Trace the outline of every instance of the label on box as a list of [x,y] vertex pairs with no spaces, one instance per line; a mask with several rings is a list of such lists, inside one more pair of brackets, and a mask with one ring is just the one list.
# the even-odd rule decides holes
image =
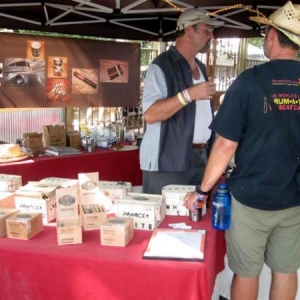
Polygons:
[[78,205],[79,200],[78,197],[78,193],[77,186],[73,186],[75,187],[58,188],[56,191],[56,202],[57,206],[56,208],[57,214],[57,218],[60,219],[77,217],[79,216]]
[[[183,201],[186,194],[190,192],[194,192],[195,190],[195,186],[191,185],[168,185],[163,187],[162,191],[162,195],[166,204],[166,215],[179,216],[189,216],[189,210],[184,206],[184,202]],[[206,211],[206,203],[202,208],[202,215],[205,215]]]
[[163,200],[161,195],[154,195],[139,193],[129,193],[127,196],[119,200],[117,204],[117,216],[122,217],[130,217],[134,218],[134,228],[144,230],[153,230],[162,222],[165,217],[165,204]]
[[80,199],[80,203],[96,203],[99,196],[99,190],[98,186],[99,180],[99,173],[97,172],[91,172],[89,173],[79,173],[78,175],[79,185]]
[[25,212],[34,212],[43,214],[42,215],[44,225],[52,221],[56,218],[56,208],[55,191],[56,187],[51,187],[43,185],[39,185],[39,183],[34,184],[32,183],[19,188],[15,193],[15,205],[18,210]]

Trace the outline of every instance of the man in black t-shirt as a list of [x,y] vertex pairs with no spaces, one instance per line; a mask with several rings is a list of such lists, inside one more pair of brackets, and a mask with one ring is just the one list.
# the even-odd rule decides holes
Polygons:
[[[253,21],[266,25],[264,41],[264,52],[270,61],[243,72],[230,87],[219,110],[210,127],[217,135],[200,188],[203,193],[210,191],[227,167],[231,157],[235,155],[236,166],[227,182],[232,195],[231,227],[226,232],[228,263],[234,274],[231,290],[231,300],[256,300],[258,293],[258,279],[264,263],[268,265],[272,271],[272,282],[270,292],[270,300],[294,300],[297,292],[297,270],[300,266],[300,196],[295,175],[299,166],[292,154],[290,147],[274,114],[274,109],[278,111],[285,123],[300,154],[300,63],[297,56],[300,44],[300,6],[288,2],[283,7],[275,11],[269,18],[251,17]],[[197,197],[196,193],[189,193],[184,200],[186,206],[191,210]],[[270,95],[265,95],[254,69],[261,75]],[[266,102],[265,96],[269,96],[273,103],[273,107]]]

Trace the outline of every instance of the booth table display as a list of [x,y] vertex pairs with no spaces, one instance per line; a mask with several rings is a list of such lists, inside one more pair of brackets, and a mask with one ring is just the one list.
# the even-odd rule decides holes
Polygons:
[[99,172],[99,180],[118,181],[131,182],[133,186],[138,186],[142,184],[142,174],[139,163],[139,150],[122,151],[103,149],[98,149],[94,152],[85,152],[81,154],[62,156],[46,156],[29,159],[18,162],[8,163],[0,163],[0,174],[22,175],[22,184],[25,185],[29,181],[38,181],[47,177],[60,177],[78,179],[78,173]]
[[135,230],[133,238],[126,247],[102,246],[100,242],[100,234],[99,230],[83,232],[83,244],[78,244],[61,246],[57,246],[56,231],[54,226],[45,226],[43,231],[28,241],[10,239],[6,237],[0,238],[0,300],[20,299],[35,300],[69,300],[164,300],[168,299],[177,300],[211,300],[216,275],[224,268],[225,245],[223,232],[212,229],[210,224],[211,208],[200,222],[192,223],[187,217],[167,216],[160,227],[167,228],[169,223],[186,222],[187,225],[192,225],[193,229],[207,229],[207,237],[205,251],[205,258],[203,262],[160,260],[143,260],[142,257],[152,233],[152,231]]

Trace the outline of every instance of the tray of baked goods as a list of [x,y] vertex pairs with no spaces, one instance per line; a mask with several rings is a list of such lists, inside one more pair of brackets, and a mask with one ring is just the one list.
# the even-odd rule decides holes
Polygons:
[[15,162],[27,159],[28,158],[31,156],[30,154],[22,150],[19,144],[0,144],[0,163],[6,163]]

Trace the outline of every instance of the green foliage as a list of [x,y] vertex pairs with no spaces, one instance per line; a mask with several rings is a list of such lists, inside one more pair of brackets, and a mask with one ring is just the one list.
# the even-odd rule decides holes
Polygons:
[[247,39],[249,44],[250,44],[258,48],[262,49],[263,47],[263,37],[256,37],[254,38],[249,38]]

